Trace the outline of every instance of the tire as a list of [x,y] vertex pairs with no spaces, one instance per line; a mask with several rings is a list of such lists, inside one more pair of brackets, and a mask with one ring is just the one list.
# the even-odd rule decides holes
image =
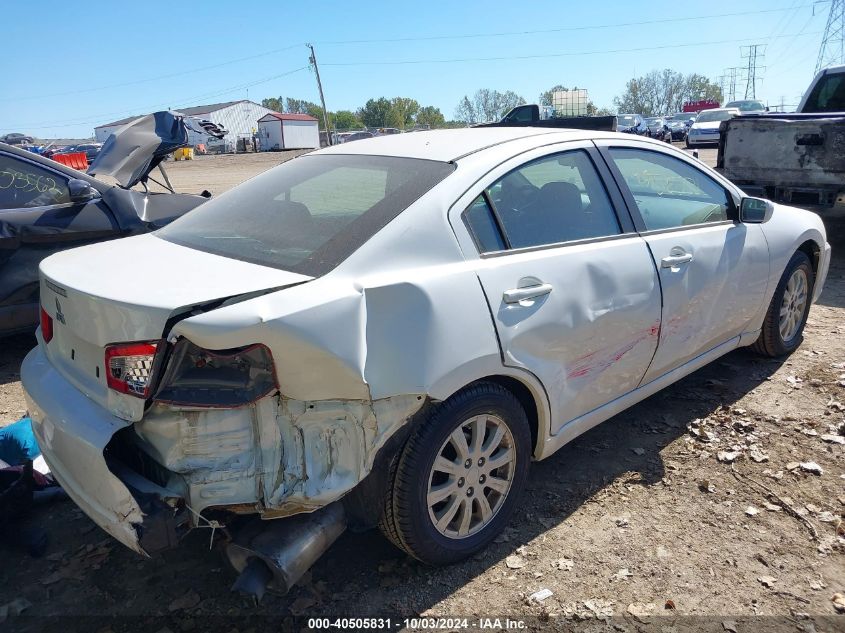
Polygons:
[[[809,311],[814,284],[814,273],[809,257],[803,251],[797,251],[790,260],[777,286],[764,320],[761,332],[756,342],[752,345],[752,349],[759,354],[769,357],[778,357],[792,353],[803,341],[803,331]],[[786,323],[781,318],[781,312],[784,308],[787,312]],[[803,305],[801,305],[800,287],[803,283]],[[790,325],[789,319],[790,313],[794,319]]]
[[[524,409],[513,394],[496,383],[481,382],[464,389],[442,403],[426,410],[401,452],[393,462],[380,522],[381,530],[393,544],[420,561],[432,565],[445,565],[465,559],[489,544],[506,526],[523,492],[528,473],[532,450],[531,432]],[[509,454],[513,456],[505,465],[491,468],[486,460],[503,462]],[[464,437],[466,452],[462,455],[453,440]],[[474,450],[476,433],[483,439],[479,450]],[[429,493],[444,498],[429,505]],[[447,464],[450,471],[434,468],[436,458],[439,465]],[[441,529],[434,523],[441,518]],[[457,434],[460,429],[466,429],[467,433]],[[460,460],[471,455],[473,459]]]

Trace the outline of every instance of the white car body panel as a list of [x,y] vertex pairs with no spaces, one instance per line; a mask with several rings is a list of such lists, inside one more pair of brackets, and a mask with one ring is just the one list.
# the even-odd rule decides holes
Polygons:
[[[47,460],[77,502],[95,521],[136,551],[143,551],[135,527],[143,518],[131,495],[102,459],[102,451],[116,430],[131,428],[136,447],[171,474],[166,488],[183,498],[195,514],[209,507],[236,506],[271,518],[317,509],[347,494],[370,472],[378,455],[426,402],[445,399],[473,381],[492,376],[511,378],[526,388],[537,410],[535,458],[544,458],[584,431],[741,344],[753,343],[777,281],[794,250],[809,240],[825,246],[824,226],[816,215],[780,207],[766,225],[712,225],[643,237],[633,232],[620,237],[480,257],[460,214],[483,188],[520,163],[558,150],[610,142],[668,153],[705,170],[702,164],[663,143],[607,133],[523,128],[489,128],[386,136],[322,150],[324,154],[374,154],[457,161],[456,171],[417,200],[334,269],[318,279],[179,247],[152,234],[61,253],[43,262],[42,303],[56,319],[55,298],[60,300],[67,327],[57,324],[54,340],[28,354],[21,372],[35,427]],[[272,351],[280,392],[235,409],[204,409],[145,402],[107,389],[104,378],[91,379],[90,367],[102,362],[103,346],[110,343],[159,339],[171,318],[170,341],[183,337],[204,349],[223,350],[262,342]],[[674,278],[656,268],[661,252],[680,240],[700,252],[698,263]],[[501,294],[531,274],[554,286],[545,300],[504,306]],[[190,307],[232,295],[237,299],[191,315]],[[821,248],[816,298],[829,261],[829,247]],[[126,279],[122,260],[139,263],[137,278]],[[739,202],[741,191],[711,171]],[[686,329],[672,330],[673,317],[683,317]],[[71,466],[77,459],[90,461],[91,468]],[[718,242],[727,238],[730,249],[719,253]],[[660,278],[670,295],[661,302]],[[92,270],[92,261],[103,262],[103,270]],[[68,362],[68,346],[78,353]]]

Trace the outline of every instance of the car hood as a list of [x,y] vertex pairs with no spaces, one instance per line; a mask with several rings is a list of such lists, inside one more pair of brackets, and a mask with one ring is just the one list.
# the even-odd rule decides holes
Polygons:
[[225,133],[212,124],[196,120],[174,111],[161,111],[140,117],[120,127],[109,136],[99,153],[89,167],[87,173],[93,176],[111,176],[123,187],[130,188],[146,179],[151,171],[163,161],[166,156],[175,150],[189,145],[189,130],[204,134],[209,134],[219,138]]
[[710,122],[696,123],[690,129],[701,131],[705,131],[710,132],[718,130],[721,123],[721,121],[714,121]]

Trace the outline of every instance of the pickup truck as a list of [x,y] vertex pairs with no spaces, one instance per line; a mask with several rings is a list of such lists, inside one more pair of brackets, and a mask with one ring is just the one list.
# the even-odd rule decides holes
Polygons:
[[770,113],[742,114],[722,123],[717,162],[717,169],[749,194],[822,212],[845,207],[845,65],[827,68],[819,72],[804,95],[796,113]]
[[554,111],[551,107],[534,104],[525,104],[512,108],[499,122],[485,123],[476,125],[473,127],[545,127],[579,129],[602,131],[617,131],[617,118],[613,116],[591,116],[559,117],[555,116]]

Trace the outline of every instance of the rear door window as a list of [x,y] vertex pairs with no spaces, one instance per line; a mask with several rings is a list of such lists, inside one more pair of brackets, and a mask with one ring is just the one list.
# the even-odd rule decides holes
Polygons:
[[511,248],[535,247],[621,234],[619,222],[604,186],[588,154],[582,150],[573,150],[535,160],[512,171],[489,187],[464,213],[464,218],[481,252]]
[[845,71],[837,74],[829,74],[824,76],[816,85],[804,108],[805,112],[840,112],[845,111]]

